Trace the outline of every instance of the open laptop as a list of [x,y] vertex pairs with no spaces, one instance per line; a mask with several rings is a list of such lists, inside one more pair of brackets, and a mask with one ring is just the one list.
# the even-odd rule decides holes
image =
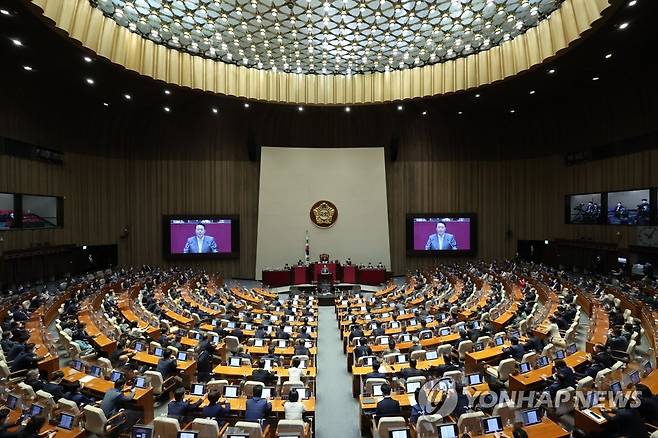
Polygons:
[[549,360],[548,357],[544,356],[541,356],[537,359],[535,368],[541,368],[546,366],[549,364]]
[[371,386],[372,390],[372,396],[379,397],[383,396],[382,390],[381,389],[383,385],[381,384],[374,384]]
[[563,350],[557,350],[555,353],[555,358],[556,360],[563,359],[566,357],[565,351]]
[[426,352],[426,360],[434,360],[438,358],[438,352],[435,350],[431,350]]
[[64,429],[69,430],[73,429],[74,423],[74,419],[75,419],[74,415],[73,415],[66,413],[62,413],[60,416],[59,421],[57,426]]
[[142,389],[144,389],[148,387],[148,383],[145,377],[143,376],[137,376],[135,379],[135,387]]
[[631,372],[629,376],[629,378],[631,382],[633,385],[637,385],[640,381],[640,379],[641,379],[639,370],[634,370],[636,371]]
[[610,384],[610,390],[612,393],[614,395],[621,391],[622,389],[622,387],[621,382],[617,381]]
[[94,377],[99,377],[102,375],[102,371],[101,367],[94,365],[92,365],[89,369],[88,374]]
[[440,336],[447,336],[451,333],[451,329],[449,328],[442,328],[439,333]]
[[179,431],[177,434],[177,438],[198,438],[199,432],[195,431],[187,430],[183,431]]
[[287,341],[285,340],[278,340],[277,347],[282,348],[286,348],[287,346]]
[[131,434],[131,438],[152,438],[153,431],[152,427],[143,425],[135,425],[132,429]]
[[407,382],[406,385],[406,391],[408,394],[412,394],[415,393],[416,389],[420,388],[422,385],[422,383],[420,382]]
[[76,370],[77,371],[83,371],[84,366],[81,360],[74,360],[70,362],[70,367]]
[[437,428],[438,438],[459,438],[459,432],[457,426],[457,424],[453,423],[446,424],[439,424]]
[[406,355],[402,354],[401,354],[396,357],[396,362],[399,363],[404,363],[408,362]]
[[483,383],[481,374],[476,373],[475,374],[471,374],[467,375],[467,385],[469,386],[481,384]]
[[499,337],[494,338],[494,342],[495,346],[501,346],[504,344],[505,340],[502,336],[497,336]]
[[19,399],[15,395],[9,394],[8,393],[5,405],[8,409],[13,410],[17,408],[19,404]]
[[500,416],[493,416],[482,419],[482,425],[483,433],[486,434],[494,433],[503,431],[503,427],[502,420]]
[[44,407],[40,405],[36,404],[32,404],[30,408],[29,415],[31,417],[39,416],[43,411],[44,409]]
[[519,372],[520,374],[524,374],[530,371],[531,370],[531,366],[530,363],[526,362],[523,362],[519,363]]
[[239,357],[233,357],[229,358],[229,366],[236,367],[242,366],[241,365],[241,358]]
[[264,346],[264,341],[265,340],[257,338],[259,339],[254,339],[254,346],[256,347],[260,347]]
[[188,352],[184,351],[179,351],[177,355],[177,360],[182,361],[187,361],[188,359]]
[[204,396],[205,394],[205,384],[201,383],[195,383],[191,385],[191,394],[197,396]]
[[135,342],[134,346],[134,350],[137,352],[140,352],[144,350],[144,343],[140,342]]
[[276,396],[275,388],[273,387],[263,387],[262,390],[262,398],[270,398],[270,399]]
[[577,352],[577,347],[576,343],[571,343],[567,348],[566,352],[568,356],[573,354]]
[[410,437],[409,433],[409,429],[404,428],[406,429],[397,429],[389,430],[389,438],[408,438]]
[[528,426],[536,424],[541,423],[542,419],[540,414],[539,409],[533,408],[535,409],[530,409],[522,411],[522,417],[524,426]]
[[158,357],[162,357],[163,355],[163,349],[159,347],[156,347],[154,350],[153,355],[157,356]]
[[229,385],[225,385],[224,388],[223,396],[226,398],[238,398],[239,396],[239,386]]
[[115,382],[122,378],[123,378],[123,373],[115,370],[111,372],[110,379],[113,382]]

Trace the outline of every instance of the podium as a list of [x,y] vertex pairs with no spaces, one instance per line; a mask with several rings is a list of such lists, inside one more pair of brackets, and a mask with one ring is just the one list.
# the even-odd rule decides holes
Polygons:
[[319,278],[318,284],[318,288],[323,292],[330,292],[333,286],[333,283],[334,275],[330,272],[326,273],[320,273]]
[[337,276],[337,263],[323,263],[317,262],[312,265],[313,267],[313,282],[320,282],[320,274],[322,270],[323,266],[326,266],[332,276],[332,282],[336,280]]

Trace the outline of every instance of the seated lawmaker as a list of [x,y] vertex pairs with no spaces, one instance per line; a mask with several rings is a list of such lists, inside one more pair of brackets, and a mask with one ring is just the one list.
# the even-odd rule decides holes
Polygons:
[[213,390],[208,393],[208,405],[202,409],[201,414],[202,417],[214,419],[219,424],[220,430],[224,423],[223,419],[230,415],[230,403],[226,402],[219,404],[220,394],[217,390]]
[[409,367],[401,370],[401,377],[406,380],[410,378],[411,377],[420,376],[424,375],[423,372],[417,369],[417,360],[415,359],[410,359],[409,363]]
[[184,399],[185,393],[185,387],[179,387],[174,392],[174,400],[169,403],[167,415],[172,418],[176,418],[181,422],[186,422],[192,411],[199,407],[203,401],[203,397],[193,403],[192,403]]
[[262,397],[262,386],[255,386],[253,389],[253,396],[246,401],[245,421],[259,422],[264,429],[265,421],[272,411],[272,405],[268,400]]
[[168,378],[177,374],[177,360],[171,357],[172,355],[172,351],[168,349],[163,351],[163,357],[159,359],[156,370],[161,373],[163,380],[165,380]]
[[517,361],[521,361],[525,353],[525,348],[519,344],[519,339],[514,335],[510,340],[511,346],[507,348],[503,349],[503,353],[508,355]]
[[383,399],[377,403],[377,409],[376,407],[375,417],[377,421],[382,417],[387,416],[395,416],[401,414],[401,410],[400,405],[398,401],[391,398],[391,387],[387,384],[383,384],[381,388]]

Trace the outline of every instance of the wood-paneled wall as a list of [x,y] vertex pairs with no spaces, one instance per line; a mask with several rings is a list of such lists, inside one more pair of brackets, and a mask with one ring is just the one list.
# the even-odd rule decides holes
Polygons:
[[[636,242],[633,228],[564,225],[564,194],[658,186],[658,149],[566,168],[562,153],[655,130],[656,100],[646,98],[643,105],[606,107],[605,101],[625,102],[634,91],[618,90],[619,98],[597,97],[587,111],[568,105],[562,110],[563,121],[547,125],[547,119],[535,111],[513,118],[502,116],[480,120],[445,117],[437,111],[424,118],[406,111],[403,115],[384,107],[355,108],[350,115],[338,110],[313,108],[299,115],[294,107],[264,106],[246,111],[234,108],[215,116],[205,107],[200,109],[193,97],[166,116],[157,105],[105,109],[82,99],[68,104],[43,97],[39,88],[2,86],[0,90],[0,135],[66,151],[63,167],[0,155],[0,191],[19,192],[65,196],[65,227],[57,230],[0,232],[0,250],[28,248],[36,243],[65,244],[118,244],[120,264],[163,264],[161,218],[162,214],[191,213],[239,214],[241,221],[241,259],[199,263],[206,268],[233,277],[254,277],[258,206],[259,163],[249,160],[249,144],[267,146],[344,147],[388,146],[393,132],[400,132],[397,161],[387,160],[387,185],[392,267],[395,274],[436,263],[436,259],[406,257],[404,217],[407,213],[465,211],[479,214],[478,257],[489,259],[513,256],[517,239],[582,238],[628,245]],[[557,113],[557,108],[546,102],[546,113]],[[125,226],[129,228],[129,236],[121,238]]]

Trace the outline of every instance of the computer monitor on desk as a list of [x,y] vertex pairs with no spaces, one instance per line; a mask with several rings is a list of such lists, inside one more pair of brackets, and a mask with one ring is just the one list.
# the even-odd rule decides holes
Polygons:
[[457,424],[453,423],[447,424],[438,424],[437,430],[439,438],[459,438],[459,432],[457,426]]

